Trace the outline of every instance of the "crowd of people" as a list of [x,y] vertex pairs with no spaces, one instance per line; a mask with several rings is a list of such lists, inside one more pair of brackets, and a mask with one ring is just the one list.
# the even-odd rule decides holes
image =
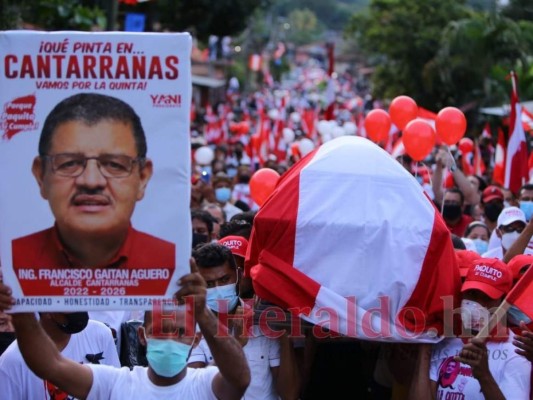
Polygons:
[[[162,321],[156,312],[110,312],[38,313],[0,314],[0,397],[8,399],[46,398],[51,399],[85,398],[89,399],[158,398],[221,399],[321,399],[325,398],[398,399],[530,399],[531,363],[533,359],[533,335],[531,321],[512,317],[485,338],[475,337],[486,325],[490,315],[533,262],[533,184],[525,184],[517,194],[492,183],[488,177],[464,173],[449,150],[440,147],[433,152],[429,178],[419,180],[450,230],[461,275],[461,332],[444,339],[438,345],[382,343],[343,337],[316,338],[302,321],[303,336],[292,337],[279,326],[280,335],[272,337],[259,328],[250,308],[261,311],[261,300],[255,296],[251,277],[244,274],[244,265],[255,216],[260,207],[254,200],[249,181],[259,168],[270,168],[282,175],[316,146],[342,135],[362,134],[361,116],[376,104],[357,91],[357,82],[346,73],[338,78],[334,111],[325,109],[316,89],[318,83],[328,79],[323,70],[304,70],[296,85],[290,88],[266,87],[247,96],[232,91],[225,102],[192,116],[191,148],[192,162],[190,211],[192,228],[191,272],[180,278],[175,299],[193,298],[196,328],[193,333],[187,331],[186,312]],[[100,166],[106,161],[93,156],[76,160],[81,169],[69,175],[84,176],[85,171],[105,183],[106,177]],[[13,304],[10,287],[0,282],[0,311],[8,311]],[[418,179],[418,166],[404,153],[396,159]],[[195,152],[208,146],[214,154],[206,159],[195,158]],[[139,323],[135,335],[124,334],[133,319]],[[90,159],[97,159],[98,165],[87,166]],[[448,176],[453,177],[452,185],[445,185]],[[130,162],[128,174],[136,168]],[[89,186],[88,179],[78,184]],[[330,111],[333,118],[324,120]]]

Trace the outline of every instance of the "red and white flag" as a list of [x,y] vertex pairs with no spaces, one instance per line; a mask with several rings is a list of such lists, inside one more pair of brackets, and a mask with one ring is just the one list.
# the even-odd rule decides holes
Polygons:
[[529,112],[526,108],[522,108],[522,117],[521,115],[522,120],[522,124],[525,132],[528,133],[533,134],[533,113]]
[[522,123],[521,122],[522,108],[518,98],[517,89],[516,74],[511,72],[512,87],[511,100],[511,107],[509,129],[509,138],[507,146],[505,165],[505,172],[504,187],[510,189],[513,193],[517,193],[521,186],[527,181],[529,176],[528,165],[528,153],[526,139]]
[[452,296],[457,302],[460,278],[450,234],[440,214],[415,178],[386,152],[368,139],[352,136],[342,136],[324,144],[307,155],[283,175],[276,188],[256,215],[245,267],[245,274],[252,277],[254,289],[259,297],[297,314],[315,325],[343,335],[379,341],[437,342],[443,327],[443,296]]
[[250,54],[248,66],[250,70],[255,71],[260,71],[262,68],[262,59],[261,55],[257,54],[252,54],[251,56]]
[[494,161],[493,174],[492,181],[502,186],[504,185],[505,173],[505,163],[506,147],[504,135],[502,129],[498,127],[498,134],[497,141],[496,150],[494,154]]

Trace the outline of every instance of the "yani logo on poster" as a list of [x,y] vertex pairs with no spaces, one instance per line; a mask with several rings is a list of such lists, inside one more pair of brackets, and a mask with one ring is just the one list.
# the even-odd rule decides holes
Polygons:
[[150,95],[151,100],[154,107],[181,107],[181,95],[177,94],[157,94],[155,95]]

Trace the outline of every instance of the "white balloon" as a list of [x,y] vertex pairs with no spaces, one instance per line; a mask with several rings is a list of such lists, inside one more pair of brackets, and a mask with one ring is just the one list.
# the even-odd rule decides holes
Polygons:
[[356,124],[350,121],[344,123],[343,127],[346,135],[356,135],[357,131],[357,127]]
[[282,133],[285,143],[291,143],[294,141],[295,137],[295,133],[291,128],[285,127],[287,128],[283,128]]
[[325,143],[331,140],[332,140],[332,136],[330,134],[326,134],[321,136],[322,142]]
[[295,123],[299,123],[301,121],[301,117],[299,113],[295,112],[294,112],[290,114],[290,116],[291,120]]
[[344,135],[345,133],[344,129],[343,128],[339,126],[335,126],[331,131],[331,136],[334,138],[336,138]]
[[277,109],[273,108],[268,111],[268,117],[273,120],[277,120],[279,117],[279,111]]
[[329,133],[330,126],[328,121],[324,120],[320,120],[317,125],[317,130],[320,135],[324,135]]
[[206,146],[201,146],[203,147],[200,147],[195,151],[194,158],[197,163],[201,165],[207,165],[211,163],[213,161],[214,157],[214,152],[210,147]]
[[298,143],[300,153],[302,157],[306,155],[311,152],[314,148],[314,144],[313,141],[307,138],[302,138]]

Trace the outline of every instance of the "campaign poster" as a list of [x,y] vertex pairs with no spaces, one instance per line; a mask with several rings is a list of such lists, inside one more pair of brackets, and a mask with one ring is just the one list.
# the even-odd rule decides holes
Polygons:
[[177,279],[189,271],[191,232],[189,207],[190,197],[190,154],[189,127],[191,96],[191,37],[188,33],[62,32],[0,31],[0,258],[5,282],[12,288],[16,303],[14,311],[143,310],[150,309],[154,300],[170,299],[178,288]]

